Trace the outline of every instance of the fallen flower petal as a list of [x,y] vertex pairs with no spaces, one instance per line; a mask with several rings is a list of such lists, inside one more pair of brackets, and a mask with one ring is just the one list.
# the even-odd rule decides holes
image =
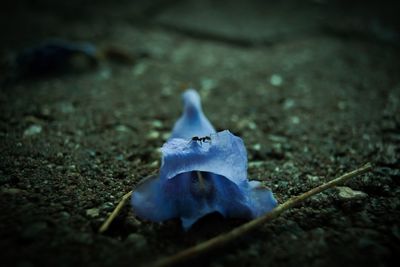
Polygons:
[[214,212],[218,212],[226,217],[235,218],[253,218],[261,215],[275,207],[277,203],[269,189],[261,186],[259,182],[248,182],[247,177],[247,161],[246,152],[242,140],[226,130],[213,135],[211,143],[201,143],[195,142],[190,139],[172,139],[162,147],[163,158],[160,175],[149,178],[139,185],[132,197],[132,204],[137,215],[144,219],[159,222],[180,216],[185,229],[189,228],[197,220],[207,214]]
[[[272,193],[268,188],[262,186],[260,182],[254,181],[249,182],[247,178],[247,155],[242,139],[232,134],[228,130],[217,133],[201,111],[200,98],[194,90],[190,90],[183,94],[185,105],[184,113],[175,125],[173,132],[173,138],[162,146],[162,163],[159,175],[145,179],[132,194],[131,202],[138,217],[152,221],[159,222],[174,218],[181,218],[183,226],[186,230],[200,218],[210,213],[217,212],[228,218],[242,218],[249,219],[261,216],[275,207],[277,202]],[[197,138],[203,135],[209,138]]]
[[247,155],[242,139],[233,135],[228,131],[224,131],[217,134],[213,134],[210,142],[193,141],[189,139],[181,139],[175,138],[164,144],[161,150],[163,154],[163,162],[168,168],[161,167],[160,176],[170,179],[181,173],[195,170],[198,171],[211,172],[225,177],[238,185],[242,182],[246,181],[247,171]]

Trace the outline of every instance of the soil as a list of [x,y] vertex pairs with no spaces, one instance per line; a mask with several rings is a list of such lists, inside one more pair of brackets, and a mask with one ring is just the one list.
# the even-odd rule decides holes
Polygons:
[[102,59],[97,67],[49,76],[8,78],[13,71],[3,66],[0,93],[0,253],[3,266],[143,266],[240,225],[243,221],[225,219],[215,213],[201,220],[188,232],[182,230],[179,219],[159,224],[139,220],[127,204],[105,234],[99,234],[98,229],[123,196],[147,175],[157,172],[160,162],[160,148],[182,110],[180,94],[188,87],[196,88],[201,94],[205,113],[218,130],[228,129],[244,139],[248,152],[250,178],[261,181],[272,189],[280,203],[368,162],[375,166],[372,172],[353,179],[342,188],[331,189],[314,197],[275,220],[228,246],[187,264],[195,266],[397,266],[400,249],[400,145],[400,25],[395,6],[387,1],[283,1],[279,2],[191,1],[68,1],[62,3],[40,0],[5,4],[0,12],[2,33],[1,54],[7,59],[21,49],[51,37],[90,42],[101,48],[114,47],[134,57],[134,62]]

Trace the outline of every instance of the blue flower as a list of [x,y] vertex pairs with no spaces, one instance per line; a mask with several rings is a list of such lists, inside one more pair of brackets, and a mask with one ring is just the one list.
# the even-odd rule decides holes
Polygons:
[[[256,181],[248,181],[247,176],[247,155],[242,139],[225,130],[216,134],[213,127],[204,115],[201,109],[200,98],[195,90],[188,90],[183,95],[185,106],[184,113],[175,125],[171,139],[162,146],[162,163],[159,175],[150,177],[141,182],[132,195],[131,201],[135,212],[140,218],[156,222],[160,222],[173,218],[180,218],[185,229],[189,228],[200,218],[210,213],[217,212],[228,218],[242,218],[249,219],[257,217],[273,209],[278,204],[271,191]],[[192,139],[193,136],[201,137],[208,136],[209,138],[199,139]]]

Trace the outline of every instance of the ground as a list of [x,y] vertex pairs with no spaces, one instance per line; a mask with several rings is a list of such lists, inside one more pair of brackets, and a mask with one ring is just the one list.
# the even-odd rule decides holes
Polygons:
[[3,81],[0,90],[0,252],[3,266],[143,266],[240,225],[244,221],[226,220],[215,214],[200,221],[188,232],[183,232],[178,219],[159,224],[139,220],[127,204],[105,234],[99,234],[98,229],[125,193],[129,192],[144,177],[159,170],[160,148],[182,110],[180,94],[187,87],[197,88],[202,97],[204,112],[218,130],[227,129],[243,138],[248,151],[250,178],[261,181],[272,189],[279,203],[368,162],[374,165],[372,172],[353,179],[342,188],[331,189],[292,209],[279,218],[228,246],[187,264],[197,266],[395,266],[400,250],[399,130],[400,126],[400,34],[396,8],[389,1],[251,1],[247,3],[227,1],[80,1],[57,3],[41,0],[5,5],[2,9],[0,23],[3,34],[0,48],[4,59],[26,47],[51,37],[90,42],[101,48],[113,46],[135,56],[134,62],[117,63],[104,59],[95,69],[46,77],[21,77],[10,82],[3,76],[11,70],[2,67]]

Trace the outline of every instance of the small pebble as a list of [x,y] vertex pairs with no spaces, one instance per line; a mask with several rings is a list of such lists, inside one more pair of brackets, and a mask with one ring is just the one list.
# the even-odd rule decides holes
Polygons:
[[248,126],[250,130],[254,130],[257,129],[257,126],[255,122],[251,121],[250,120]]
[[40,110],[40,114],[43,116],[47,117],[51,115],[51,109],[47,106],[43,106]]
[[130,130],[127,126],[123,125],[119,125],[115,127],[115,130],[119,132],[129,132]]
[[276,74],[272,74],[274,75],[271,75],[270,80],[271,85],[275,86],[279,87],[278,86],[282,85],[283,81],[283,79],[280,75]]
[[248,167],[251,168],[258,168],[264,165],[266,163],[263,161],[252,161],[248,163]]
[[112,211],[114,208],[114,204],[111,202],[104,202],[106,203],[102,204],[101,209],[107,211]]
[[115,159],[119,161],[123,161],[124,160],[124,156],[121,154],[115,157]]
[[357,191],[352,189],[348,187],[343,186],[340,186],[336,187],[339,192],[338,195],[340,200],[357,200],[366,198],[368,195],[365,193],[361,191]]
[[293,106],[294,108],[295,102],[293,99],[286,99],[283,104],[283,108],[286,110],[288,110],[292,108]]
[[97,74],[98,74],[97,78],[99,79],[97,80],[107,80],[112,76],[112,72],[110,68],[103,68],[99,70]]
[[164,87],[163,89],[162,87],[161,95],[164,97],[168,97],[172,95],[173,93],[172,89],[169,87]]
[[165,141],[169,139],[171,135],[171,133],[169,132],[164,132],[161,137],[163,141]]
[[151,163],[149,165],[150,168],[157,168],[159,166],[159,162],[160,161],[156,160]]
[[290,117],[292,118],[290,119],[292,124],[299,124],[300,122],[300,118],[296,116],[292,116],[294,117]]
[[3,193],[13,195],[24,193],[26,193],[26,191],[21,189],[15,188],[4,188],[0,191]]
[[308,175],[306,176],[309,181],[312,182],[318,182],[320,178],[318,176]]
[[71,171],[75,171],[76,169],[76,165],[71,165],[67,168]]
[[252,148],[252,149],[256,151],[260,151],[261,149],[261,144],[257,143],[253,145]]
[[205,78],[200,81],[201,85],[201,89],[208,92],[209,91],[214,88],[215,88],[217,84],[215,80],[206,78]]
[[68,102],[63,102],[59,104],[59,108],[62,114],[63,113],[65,114],[72,113],[75,111],[75,108],[72,103]]
[[86,215],[93,218],[99,216],[99,209],[97,208],[94,208],[86,210]]
[[88,152],[89,156],[93,158],[96,157],[96,153],[97,154],[95,150],[93,150],[89,149]]
[[337,103],[338,109],[343,110],[345,110],[347,107],[347,103],[344,101],[340,101]]
[[269,136],[268,134],[268,139],[273,142],[287,142],[287,138],[283,136],[279,136],[270,134]]
[[42,126],[40,125],[35,125],[37,124],[33,125],[32,125],[25,130],[23,135],[25,136],[23,137],[27,137],[36,135],[41,133],[42,131]]
[[150,140],[155,140],[159,138],[160,137],[160,133],[156,131],[150,131],[147,135],[147,139]]
[[147,70],[148,68],[148,64],[143,62],[136,64],[133,69],[133,75],[136,77],[143,75]]
[[158,129],[163,128],[163,123],[159,120],[154,120],[153,122],[152,120],[152,124],[151,122],[153,128]]
[[257,129],[257,124],[251,120],[247,119],[243,119],[241,120],[237,123],[237,127],[240,129],[246,129],[246,128],[250,130],[254,130]]

